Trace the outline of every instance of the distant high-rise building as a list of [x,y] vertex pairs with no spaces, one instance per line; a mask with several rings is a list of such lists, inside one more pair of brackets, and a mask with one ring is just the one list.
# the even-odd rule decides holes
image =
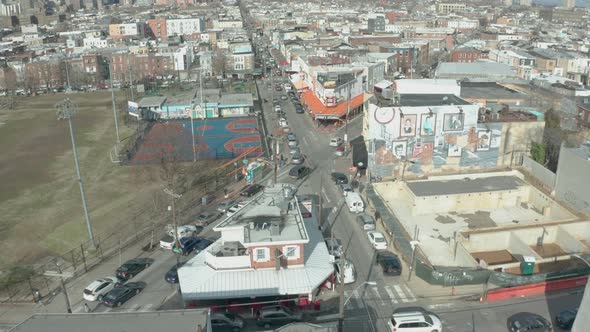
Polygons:
[[564,0],[564,7],[570,9],[571,9],[575,8],[576,4],[576,0]]

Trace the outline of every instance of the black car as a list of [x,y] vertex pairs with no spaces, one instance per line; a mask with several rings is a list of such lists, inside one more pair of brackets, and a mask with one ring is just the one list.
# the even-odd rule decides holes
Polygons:
[[376,259],[376,264],[378,264],[382,267],[384,275],[393,276],[400,276],[402,271],[402,266],[400,261],[398,257],[394,253],[387,251],[378,252]]
[[508,330],[512,332],[547,332],[551,331],[551,323],[541,316],[537,314],[526,312],[521,312],[513,315],[508,318],[507,323]]
[[578,308],[571,308],[573,309],[568,309],[560,312],[555,318],[555,322],[557,326],[564,330],[571,330],[573,324],[576,318],[578,310]]
[[259,184],[251,184],[253,185],[248,185],[243,188],[240,192],[240,195],[245,197],[249,197],[253,196],[259,192],[265,187]]
[[134,296],[138,294],[145,288],[146,284],[143,282],[130,282],[123,285],[114,288],[106,294],[103,298],[102,303],[109,307],[118,307]]
[[137,258],[129,260],[122,265],[116,270],[116,276],[123,280],[129,280],[152,264],[154,260],[150,258]]
[[296,179],[300,179],[304,177],[309,174],[310,170],[311,169],[305,166],[297,165],[290,169],[289,174],[289,176]]
[[172,250],[174,253],[181,254],[186,256],[193,252],[197,248],[200,241],[204,240],[204,239],[196,237],[186,237],[179,240],[180,247],[180,249],[176,243],[175,243]]
[[175,264],[168,270],[168,271],[165,275],[165,280],[169,283],[173,283],[171,284],[178,283],[178,269],[186,263],[184,262],[180,262]]
[[348,182],[348,178],[345,174],[336,172],[330,174],[333,181],[337,184],[347,184]]

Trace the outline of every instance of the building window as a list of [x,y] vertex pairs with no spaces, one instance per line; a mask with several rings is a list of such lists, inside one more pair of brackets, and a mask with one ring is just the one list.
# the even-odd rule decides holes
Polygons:
[[300,257],[300,253],[299,246],[286,246],[284,247],[283,248],[283,252],[284,258],[285,256],[287,260],[294,260],[299,258]]
[[267,248],[256,248],[255,251],[254,260],[258,262],[265,262],[270,260],[270,256],[269,249]]

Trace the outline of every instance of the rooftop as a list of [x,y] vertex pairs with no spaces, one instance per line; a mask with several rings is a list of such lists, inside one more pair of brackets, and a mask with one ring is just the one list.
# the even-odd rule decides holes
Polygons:
[[484,99],[488,100],[493,99],[523,99],[527,98],[527,95],[515,90],[506,87],[498,84],[495,82],[469,82],[465,81],[461,83],[461,97],[467,99],[471,98],[478,99]]
[[473,178],[467,177],[460,179],[442,180],[438,181],[436,180],[416,181],[408,182],[407,185],[414,194],[419,197],[426,196],[452,195],[456,194],[488,192],[493,191],[500,191],[515,190],[521,186],[526,185],[521,179],[515,176],[493,176],[481,178]]
[[227,106],[229,105],[234,106],[238,105],[243,106],[248,106],[252,107],[253,105],[253,101],[252,94],[250,93],[240,93],[236,94],[223,94],[221,97],[219,102],[220,106]]
[[432,106],[455,105],[470,105],[472,104],[459,97],[455,95],[451,94],[400,94],[400,106],[416,107],[423,106]]
[[161,107],[167,99],[167,97],[159,96],[152,96],[148,97],[143,97],[139,103],[139,107]]
[[436,77],[444,77],[448,75],[464,75],[468,77],[472,76],[477,77],[488,77],[492,76],[497,77],[517,77],[515,71],[507,65],[501,63],[489,62],[458,63],[451,62],[440,63],[436,71]]
[[124,313],[126,312],[65,314],[35,314],[9,331],[12,332],[53,332],[76,331],[96,332],[113,331],[138,332],[153,331],[167,331],[172,325],[176,331],[195,331],[197,325],[201,325],[205,331],[208,317],[207,311],[201,310],[175,310],[173,311],[137,312]]
[[294,189],[288,185],[277,186],[273,187],[267,187],[264,192],[256,196],[234,215],[225,219],[214,228],[215,231],[223,231],[224,228],[229,228],[242,227],[244,230],[244,243],[271,242],[298,241],[308,241],[308,235],[305,229],[296,198],[286,197],[287,192],[293,193]]

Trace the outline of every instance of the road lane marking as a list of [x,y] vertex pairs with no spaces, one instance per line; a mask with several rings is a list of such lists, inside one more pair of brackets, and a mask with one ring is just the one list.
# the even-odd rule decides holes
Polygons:
[[399,302],[395,299],[395,295],[391,289],[387,286],[386,285],[385,289],[389,296],[392,302],[392,303],[396,304]]
[[399,285],[393,285],[393,286],[396,291],[396,293],[400,295],[400,299],[405,303],[410,302],[406,297],[406,296],[402,289]]
[[302,136],[302,139],[305,144],[305,145],[309,147],[310,146],[306,139],[305,135],[303,138]]
[[328,195],[326,191],[325,192],[325,188],[322,188],[321,191],[324,196],[326,201],[328,202],[326,203],[331,203],[331,200],[330,200]]
[[387,305],[387,304],[383,299],[380,294],[379,289],[376,287],[371,287],[372,290],[374,294],[378,299],[379,297],[379,303],[383,306]]
[[415,296],[411,290],[407,285],[403,285],[404,290],[405,288],[405,293],[408,294],[408,299],[411,301],[409,302],[414,302],[416,301],[416,297]]

